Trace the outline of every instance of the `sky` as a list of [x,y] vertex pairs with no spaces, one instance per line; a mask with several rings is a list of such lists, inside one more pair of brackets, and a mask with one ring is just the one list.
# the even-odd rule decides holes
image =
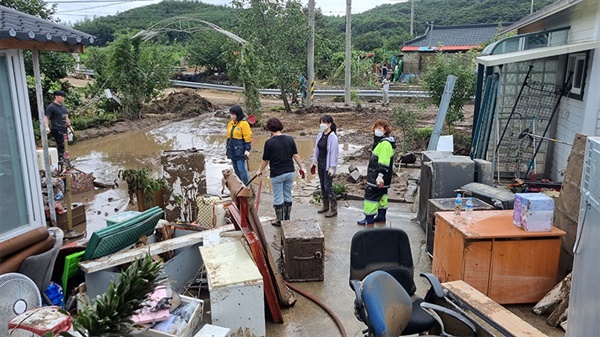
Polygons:
[[[119,0],[115,1],[103,0],[50,0],[46,2],[50,5],[57,5],[57,11],[55,15],[64,23],[74,23],[82,20],[87,17],[91,19],[100,16],[114,15],[118,13],[126,11],[133,8],[159,3],[161,0]],[[315,6],[321,9],[324,15],[345,15],[346,7],[346,1],[342,0],[315,0]],[[360,13],[383,4],[392,4],[407,1],[409,0],[354,0],[352,3],[352,14]],[[199,0],[202,2],[217,5],[229,5],[230,0]],[[308,4],[308,0],[301,0],[303,4]]]

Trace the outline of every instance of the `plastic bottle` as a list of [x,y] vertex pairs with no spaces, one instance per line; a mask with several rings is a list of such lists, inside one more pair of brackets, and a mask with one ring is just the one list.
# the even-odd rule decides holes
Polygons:
[[458,193],[456,198],[455,201],[454,214],[456,217],[460,217],[461,216],[462,206],[462,197],[460,193]]
[[473,201],[471,197],[468,197],[465,204],[465,217],[467,221],[471,221],[473,218]]

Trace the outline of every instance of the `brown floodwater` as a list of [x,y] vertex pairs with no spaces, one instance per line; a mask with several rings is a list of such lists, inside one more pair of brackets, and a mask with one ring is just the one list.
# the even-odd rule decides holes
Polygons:
[[[79,170],[94,174],[96,180],[105,183],[118,182],[118,188],[100,190],[95,193],[86,193],[73,196],[73,200],[86,203],[87,232],[89,237],[93,231],[105,226],[104,217],[125,210],[137,210],[128,203],[127,187],[126,183],[117,178],[119,170],[149,167],[157,178],[162,175],[160,158],[163,151],[188,149],[195,148],[203,151],[205,158],[207,193],[217,195],[221,194],[222,169],[231,168],[230,162],[225,155],[225,135],[226,119],[215,117],[198,117],[198,118],[164,124],[153,128],[147,128],[80,142],[69,146],[69,153],[73,159],[73,165]],[[251,178],[260,165],[264,143],[269,137],[269,133],[263,129],[253,128],[252,150],[249,162],[249,175]],[[310,136],[294,137],[306,171],[310,166],[315,138]],[[358,150],[359,146],[348,144],[341,144],[340,158]],[[265,178],[263,188],[266,192],[270,190],[270,182]],[[308,173],[307,180],[315,178]]]

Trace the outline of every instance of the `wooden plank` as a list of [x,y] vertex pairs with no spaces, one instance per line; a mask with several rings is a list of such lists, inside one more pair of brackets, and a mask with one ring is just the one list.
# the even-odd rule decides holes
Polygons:
[[531,303],[539,301],[556,285],[560,250],[560,238],[550,238],[546,240],[496,240],[494,243],[492,259],[492,269],[490,277],[489,297],[501,304]]
[[83,53],[86,48],[82,45],[70,45],[66,43],[56,43],[49,41],[43,43],[33,40],[22,41],[15,38],[9,38],[5,39],[0,39],[0,49],[11,49],[34,50],[53,51],[64,52]]
[[234,230],[233,224],[213,229],[191,234],[141,247],[115,253],[98,259],[81,262],[79,265],[84,272],[89,273],[95,272],[130,262],[147,254],[154,255],[160,254],[168,251],[189,246],[196,243],[202,242],[204,237],[215,234]]
[[442,286],[469,306],[475,313],[480,314],[487,318],[510,333],[515,336],[540,337],[547,336],[529,324],[491,299],[475,289],[463,281],[454,281],[441,284]]

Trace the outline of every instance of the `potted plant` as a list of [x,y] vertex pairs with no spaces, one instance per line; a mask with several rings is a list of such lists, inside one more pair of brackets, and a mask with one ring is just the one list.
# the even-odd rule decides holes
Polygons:
[[137,201],[139,211],[144,211],[154,206],[164,207],[163,196],[165,192],[169,194],[170,188],[164,178],[153,178],[149,176],[150,172],[150,168],[145,168],[141,169],[131,169],[119,170],[118,177],[126,182],[128,186],[128,192],[131,204],[133,201],[134,195]]

